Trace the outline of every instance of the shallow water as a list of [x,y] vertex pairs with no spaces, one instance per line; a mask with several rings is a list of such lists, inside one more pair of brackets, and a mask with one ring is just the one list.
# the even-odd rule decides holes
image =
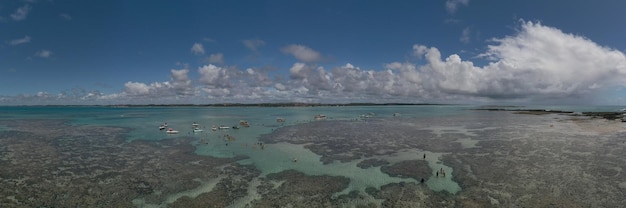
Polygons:
[[[529,202],[519,193],[525,193],[533,186],[545,186],[546,181],[541,178],[527,179],[542,174],[537,169],[564,165],[585,172],[587,160],[578,157],[594,157],[608,164],[626,162],[618,155],[625,153],[626,143],[616,135],[623,131],[617,123],[598,121],[570,121],[568,116],[553,114],[537,116],[533,115],[517,115],[507,112],[473,111],[474,106],[385,106],[365,107],[348,107],[140,107],[120,108],[98,107],[0,107],[1,116],[0,132],[14,131],[10,121],[59,119],[68,121],[68,128],[76,127],[95,128],[105,126],[129,129],[122,135],[125,141],[168,142],[162,148],[171,148],[177,145],[176,141],[189,141],[193,146],[193,153],[205,157],[225,158],[246,157],[235,161],[240,165],[249,165],[260,172],[252,179],[241,176],[246,191],[244,195],[236,197],[228,205],[237,207],[259,203],[290,181],[269,179],[271,175],[294,169],[308,176],[328,176],[348,178],[350,182],[338,192],[328,193],[329,200],[348,206],[386,203],[385,191],[394,189],[393,184],[415,184],[407,187],[414,192],[428,195],[428,191],[443,194],[428,200],[458,200],[471,198],[473,194],[488,193],[479,204],[540,205],[541,200]],[[229,186],[220,185],[229,175],[213,173],[215,177],[190,179],[199,184],[179,192],[163,194],[157,192],[130,200],[136,206],[165,207],[181,198],[202,198],[204,194]],[[624,198],[611,194],[625,189],[626,179],[621,172],[624,167],[611,167],[597,166],[615,183],[605,183],[588,178],[592,173],[571,176],[585,183],[601,187],[617,202]],[[432,174],[424,177],[426,190],[422,190],[418,178],[392,176],[382,171],[382,167],[398,164],[404,161],[425,161]],[[241,120],[249,121],[250,127],[212,131],[211,126],[237,126]],[[365,168],[358,165],[368,159],[375,159],[388,163]],[[157,129],[163,122],[181,133],[169,135]],[[602,108],[566,107],[558,110],[619,109],[611,106]],[[205,131],[196,133],[190,130],[195,121]],[[312,119],[316,114],[325,114],[329,119],[319,121]],[[607,143],[612,144],[610,154],[599,155],[603,148],[608,148]],[[408,175],[414,167],[398,167]],[[261,191],[269,183],[275,183],[274,189]],[[438,170],[444,170],[447,177],[437,177]],[[519,186],[518,181],[526,181],[530,187]],[[287,122],[276,122],[278,117],[284,118]],[[261,136],[267,140],[276,142],[261,142]],[[590,143],[579,143],[590,139],[595,139]],[[563,190],[554,184],[553,190]],[[372,187],[380,192],[370,193]],[[323,128],[319,132],[309,128]],[[441,196],[453,197],[446,199],[436,198]],[[163,198],[155,203],[154,198]],[[592,205],[603,205],[600,201]]]

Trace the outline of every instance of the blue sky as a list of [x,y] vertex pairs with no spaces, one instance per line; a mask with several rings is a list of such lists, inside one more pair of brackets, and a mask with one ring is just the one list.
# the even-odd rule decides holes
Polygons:
[[487,1],[465,0],[399,1],[251,1],[70,1],[28,0],[30,1],[0,1],[0,105],[31,104],[114,104],[258,102],[392,102],[482,103],[601,104],[624,105],[626,101],[626,59],[623,54],[626,49],[626,28],[620,24],[626,19],[626,1],[611,0],[595,1]]

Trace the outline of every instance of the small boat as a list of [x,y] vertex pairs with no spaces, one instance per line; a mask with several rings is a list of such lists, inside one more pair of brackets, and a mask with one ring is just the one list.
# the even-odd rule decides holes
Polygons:
[[195,121],[192,125],[192,127],[196,128],[199,127],[199,123],[198,125]]
[[163,130],[167,128],[168,126],[167,122],[165,122],[165,123],[159,126],[159,130]]
[[320,114],[316,115],[315,115],[314,119],[317,120],[325,120],[327,118],[326,115]]
[[221,130],[226,129],[230,129],[230,127],[226,126],[220,126],[217,128]]
[[284,118],[277,118],[276,121],[277,122],[281,123],[286,121],[285,120]]
[[394,113],[393,116],[396,117],[400,116],[400,113]]
[[247,127],[249,127],[249,123],[247,121],[243,120],[241,120],[239,124],[242,126]]
[[204,129],[201,129],[197,127],[193,129],[194,134],[195,133],[204,131],[202,130]]
[[171,128],[170,128],[165,132],[168,134],[176,134],[180,132],[175,130],[174,130]]
[[218,129],[218,127],[214,125],[211,127],[212,132],[213,131],[217,131]]
[[239,129],[241,127],[237,126],[234,126],[231,128],[235,129]]

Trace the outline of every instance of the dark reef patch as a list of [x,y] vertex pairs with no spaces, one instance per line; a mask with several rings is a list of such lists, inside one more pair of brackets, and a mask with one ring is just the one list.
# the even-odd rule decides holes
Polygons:
[[338,176],[308,176],[303,173],[293,170],[288,170],[277,173],[269,174],[257,189],[263,198],[252,202],[253,207],[337,207],[337,201],[332,198],[332,194],[341,191],[346,188],[350,182],[349,178]]
[[[100,126],[72,126],[62,120],[0,120],[0,124],[10,127],[11,131],[0,131],[0,188],[0,207],[133,207],[132,200],[136,198],[143,198],[148,203],[161,204],[168,195],[199,187],[201,181],[211,180],[223,174],[230,178],[245,178],[241,184],[260,173],[233,162],[243,157],[225,159],[194,155],[195,148],[190,144],[193,138],[183,137],[157,141],[141,141],[125,142],[124,135],[130,130],[125,128]],[[237,193],[241,189],[232,186],[218,190]],[[223,199],[231,202],[242,194],[235,194]]]
[[408,178],[412,178],[418,181],[424,178],[426,179],[432,175],[432,169],[429,167],[427,162],[423,160],[411,160],[407,161],[403,161],[390,165],[386,165],[381,167],[381,172],[382,172],[394,177]]

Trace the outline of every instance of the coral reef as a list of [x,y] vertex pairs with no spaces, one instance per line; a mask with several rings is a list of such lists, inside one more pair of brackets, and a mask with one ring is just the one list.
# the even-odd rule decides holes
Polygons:
[[[78,206],[95,207],[131,207],[133,198],[144,198],[146,203],[162,204],[169,195],[198,187],[200,182],[214,179],[221,175],[231,178],[245,175],[248,179],[259,174],[233,162],[244,158],[219,159],[193,154],[195,148],[190,144],[191,138],[183,137],[158,141],[135,141],[128,143],[122,137],[129,129],[114,127],[90,126],[71,126],[64,120],[13,120],[9,122],[2,120],[0,124],[10,127],[12,131],[0,131],[0,167],[0,197],[0,207],[74,207]],[[228,191],[237,191],[237,188],[229,188]]]
[[336,207],[335,200],[331,197],[334,192],[338,192],[346,188],[350,181],[348,178],[337,176],[308,176],[300,172],[292,170],[287,170],[279,173],[275,173],[267,175],[266,179],[258,188],[259,193],[264,197],[252,202],[253,207]]
[[423,160],[409,160],[407,161],[403,161],[390,165],[386,165],[381,167],[381,171],[391,176],[396,177],[400,177],[404,178],[409,177],[414,179],[419,182],[422,179],[426,179],[432,175],[432,169],[429,167],[427,162]]

